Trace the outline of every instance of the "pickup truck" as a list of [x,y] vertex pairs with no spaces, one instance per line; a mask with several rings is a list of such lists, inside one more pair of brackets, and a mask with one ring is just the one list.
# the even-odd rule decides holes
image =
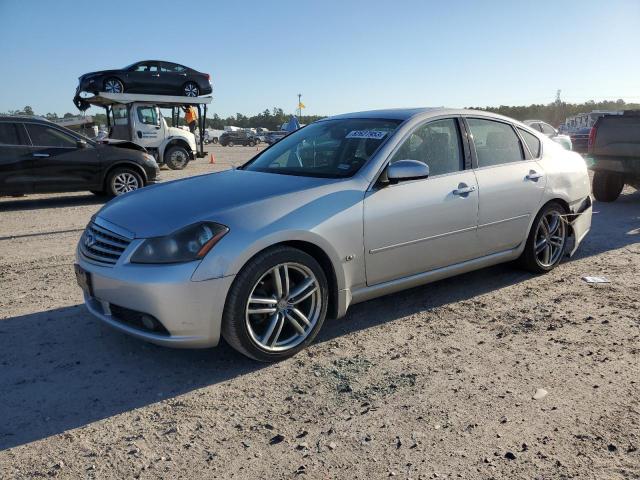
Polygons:
[[587,161],[590,169],[594,171],[593,182],[593,193],[596,200],[606,202],[613,202],[618,198],[626,184],[640,190],[640,110],[629,110],[620,115],[608,115],[601,117],[596,121],[589,134]]

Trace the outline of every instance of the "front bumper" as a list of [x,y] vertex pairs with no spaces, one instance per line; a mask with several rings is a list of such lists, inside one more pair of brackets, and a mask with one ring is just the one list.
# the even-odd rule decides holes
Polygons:
[[[194,263],[167,265],[137,265],[126,263],[119,263],[112,267],[99,265],[89,261],[77,250],[76,261],[83,269],[91,274],[92,296],[85,292],[85,304],[89,312],[113,328],[138,338],[160,345],[185,348],[202,348],[216,346],[220,338],[222,316],[227,293],[233,281],[234,276],[195,282],[190,280],[198,264]],[[133,311],[154,317],[164,328],[160,331],[152,331],[132,324],[114,314],[124,309]]]

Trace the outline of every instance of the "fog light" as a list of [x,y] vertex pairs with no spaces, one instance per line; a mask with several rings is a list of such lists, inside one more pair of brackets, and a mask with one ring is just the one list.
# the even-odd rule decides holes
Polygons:
[[142,315],[141,318],[142,323],[144,327],[150,330],[155,330],[156,328],[156,321],[153,317],[146,315]]

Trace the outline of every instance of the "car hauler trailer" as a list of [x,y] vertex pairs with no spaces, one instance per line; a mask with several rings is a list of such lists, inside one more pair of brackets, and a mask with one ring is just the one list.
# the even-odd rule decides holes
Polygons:
[[[198,126],[200,133],[205,130],[207,106],[212,101],[212,97],[195,97],[101,92],[91,97],[82,98],[83,104],[99,106],[105,108],[109,134],[106,141],[128,141],[143,147],[156,158],[157,164],[165,164],[172,169],[184,169],[189,161],[205,156],[203,135],[197,144],[195,135],[178,127],[181,107],[196,106],[198,113]],[[171,125],[170,127],[159,109],[171,109]]]

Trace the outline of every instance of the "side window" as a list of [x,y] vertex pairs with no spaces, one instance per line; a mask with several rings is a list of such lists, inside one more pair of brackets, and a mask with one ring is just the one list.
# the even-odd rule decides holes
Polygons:
[[534,135],[530,133],[525,130],[518,128],[521,135],[528,147],[531,153],[533,158],[537,158],[540,157],[541,149],[541,143],[539,139]]
[[135,67],[135,71],[138,72],[142,72],[149,71],[149,65],[147,64],[140,64]]
[[155,107],[138,107],[137,110],[138,119],[141,123],[149,125],[153,125],[157,126],[160,125],[157,111]]
[[540,123],[542,131],[545,135],[552,136],[556,134],[555,129],[549,125],[545,123]]
[[0,145],[7,145],[14,146],[24,144],[21,141],[18,133],[17,124],[13,123],[6,123],[2,122],[4,123],[0,123]]
[[59,130],[42,125],[27,123],[25,125],[32,142],[33,146],[51,147],[76,148],[77,144],[76,139],[64,133]]
[[440,175],[463,170],[463,159],[457,122],[454,118],[429,122],[416,128],[404,142],[392,158],[390,163],[405,159],[417,160],[429,165],[430,176]]
[[473,139],[475,146],[478,162],[480,168],[489,166],[505,164],[524,160],[524,153],[520,141],[512,127],[508,124],[497,121],[473,118],[467,120]]

